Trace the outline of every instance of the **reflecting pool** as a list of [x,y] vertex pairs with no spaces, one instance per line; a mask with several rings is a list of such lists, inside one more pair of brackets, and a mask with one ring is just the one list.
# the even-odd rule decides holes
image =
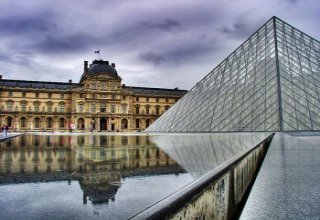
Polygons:
[[267,134],[261,134],[195,135],[57,135],[25,135],[0,143],[0,195],[1,219],[100,219],[126,219],[168,196],[236,155],[258,143],[265,138]]

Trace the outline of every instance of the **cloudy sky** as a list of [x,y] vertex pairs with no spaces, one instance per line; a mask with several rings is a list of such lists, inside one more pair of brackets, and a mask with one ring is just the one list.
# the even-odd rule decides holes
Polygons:
[[6,79],[18,79],[67,82],[69,78],[78,83],[83,70],[83,60],[91,61],[97,58],[94,50],[100,50],[101,58],[116,63],[117,70],[126,85],[136,86],[190,89],[197,82],[207,74],[263,24],[274,15],[294,26],[315,38],[320,40],[320,0],[314,0],[169,0],[120,0],[116,1],[102,0],[57,0],[53,1],[33,0],[0,0],[0,7],[0,73]]

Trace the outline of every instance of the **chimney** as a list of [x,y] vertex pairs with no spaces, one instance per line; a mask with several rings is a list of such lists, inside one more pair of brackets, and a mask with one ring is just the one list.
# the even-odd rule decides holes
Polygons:
[[72,79],[69,79],[69,83],[72,84]]
[[122,84],[122,87],[125,87],[126,85],[127,84]]
[[88,61],[84,61],[84,73],[86,73],[88,69]]
[[106,61],[106,64],[109,65],[109,61]]
[[114,69],[115,67],[115,63],[113,63],[111,64]]
[[2,75],[0,75],[0,80],[2,80]]

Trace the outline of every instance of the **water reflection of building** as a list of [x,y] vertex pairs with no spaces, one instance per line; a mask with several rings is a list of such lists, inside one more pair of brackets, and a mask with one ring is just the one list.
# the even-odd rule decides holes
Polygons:
[[165,153],[158,148],[154,143],[150,142],[148,136],[95,136],[91,135],[75,136],[39,136],[25,135],[0,144],[0,184],[35,182],[62,181],[78,180],[83,191],[83,202],[86,203],[88,198],[93,203],[99,203],[112,201],[118,189],[121,185],[122,178],[139,175],[155,175],[173,173],[180,173],[185,171]]

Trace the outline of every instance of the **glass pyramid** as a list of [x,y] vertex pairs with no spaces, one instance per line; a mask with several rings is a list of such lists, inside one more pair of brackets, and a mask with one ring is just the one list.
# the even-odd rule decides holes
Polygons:
[[197,84],[181,99],[146,130],[148,132],[197,132],[230,131],[295,131],[320,130],[320,42],[293,27],[276,17],[272,17],[257,31]]

